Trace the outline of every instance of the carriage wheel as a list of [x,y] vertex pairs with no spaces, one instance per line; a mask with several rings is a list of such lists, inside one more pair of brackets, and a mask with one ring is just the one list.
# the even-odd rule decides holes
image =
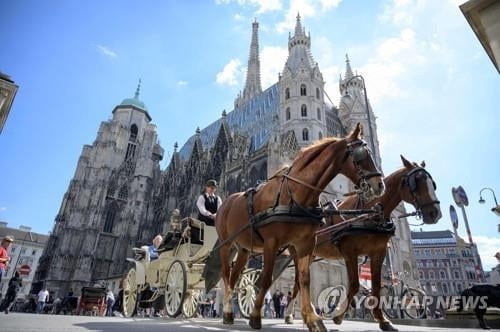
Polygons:
[[258,291],[258,288],[256,284],[259,278],[261,273],[261,269],[251,269],[244,271],[239,280],[237,286],[238,291],[237,296],[238,304],[240,312],[243,317],[248,319],[254,307],[254,305]]
[[182,312],[185,318],[192,318],[197,313],[200,297],[200,292],[197,290],[191,290],[187,292],[183,303]]
[[417,289],[409,287],[405,292],[404,291],[402,297],[403,309],[404,313],[409,317],[413,319],[419,319],[424,317],[426,312],[426,308],[425,293]]
[[131,268],[127,274],[125,281],[124,279],[123,292],[123,300],[122,305],[123,313],[125,317],[130,317],[134,315],[136,311],[137,301],[137,294],[138,294],[137,290],[136,273],[135,268]]
[[183,304],[187,291],[187,275],[185,266],[183,262],[179,260],[175,260],[170,266],[167,276],[165,291],[165,310],[168,316],[174,318],[181,314],[183,308]]

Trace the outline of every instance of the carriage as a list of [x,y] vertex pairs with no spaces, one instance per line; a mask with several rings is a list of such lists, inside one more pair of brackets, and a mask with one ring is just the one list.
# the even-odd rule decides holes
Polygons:
[[[173,249],[160,252],[158,259],[151,260],[148,246],[133,249],[135,257],[126,259],[136,265],[128,271],[123,284],[123,301],[122,308],[125,316],[130,317],[136,313],[138,308],[145,308],[152,307],[159,310],[164,309],[166,314],[170,317],[176,317],[181,314],[187,318],[193,317],[196,313],[204,291],[212,287],[206,285],[204,273],[207,260],[210,256],[217,241],[217,235],[215,227],[206,225],[205,223],[193,218],[189,217],[182,220],[187,226],[181,236],[179,242]],[[253,301],[253,287],[249,287],[252,280],[245,277],[253,275],[251,273],[245,274],[242,284],[248,285],[248,299]],[[193,227],[198,229],[199,241],[193,241],[189,234]]]
[[84,315],[88,314],[98,316],[104,316],[107,308],[106,303],[106,288],[102,287],[83,287],[80,300],[77,307],[76,314],[79,315],[81,314]]

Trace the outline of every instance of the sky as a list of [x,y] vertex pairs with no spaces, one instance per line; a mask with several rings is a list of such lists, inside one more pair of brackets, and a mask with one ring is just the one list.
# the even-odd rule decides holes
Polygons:
[[[224,109],[231,111],[235,96],[243,88],[251,34],[251,22],[256,18],[260,24],[260,53],[263,89],[276,82],[286,60],[288,33],[293,30],[296,14],[300,12],[303,24],[311,35],[313,56],[318,63],[326,82],[326,91],[335,104],[339,102],[338,79],[345,70],[345,53],[349,54],[353,69],[365,77],[368,95],[376,116],[384,171],[388,174],[401,166],[400,154],[413,161],[425,161],[437,184],[443,217],[436,225],[413,227],[425,230],[451,229],[448,207],[453,203],[451,188],[462,184],[468,194],[470,203],[466,208],[474,240],[478,245],[486,271],[497,264],[493,256],[500,248],[499,218],[489,210],[494,204],[490,192],[483,193],[487,204],[478,204],[480,188],[491,187],[500,195],[500,160],[498,106],[500,83],[498,74],[458,7],[462,1],[450,0],[213,0],[173,1],[18,1],[0,1],[0,30],[2,34],[0,53],[0,70],[10,75],[19,87],[10,115],[0,136],[0,220],[6,221],[10,227],[31,226],[34,231],[46,233],[51,230],[63,196],[73,175],[83,144],[92,144],[101,122],[110,119],[112,109],[125,98],[133,96],[138,80],[142,79],[141,98],[146,104],[157,128],[160,141],[166,152],[161,167],[166,167],[176,141],[182,145],[198,126],[202,128],[218,118]],[[462,217],[459,211],[459,234],[466,235]]]

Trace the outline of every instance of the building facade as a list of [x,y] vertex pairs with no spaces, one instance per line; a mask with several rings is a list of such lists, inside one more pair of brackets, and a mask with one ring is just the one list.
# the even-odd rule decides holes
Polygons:
[[31,227],[21,226],[19,229],[7,227],[7,222],[0,222],[0,239],[8,235],[13,236],[15,240],[9,250],[9,255],[11,259],[6,272],[0,281],[0,294],[5,295],[7,291],[9,281],[16,271],[21,272],[22,282],[22,286],[17,295],[19,298],[23,298],[30,293],[32,282],[41,256],[49,237],[48,235],[31,232]]
[[480,282],[476,273],[473,252],[473,247],[453,232],[447,230],[443,231],[411,232],[412,242],[418,270],[420,285],[425,291],[427,295],[436,296],[447,296],[458,295],[465,289],[475,283]]
[[[71,285],[82,285],[93,280],[108,279],[125,272],[126,268],[125,258],[132,247],[148,242],[154,234],[165,230],[165,223],[173,209],[178,208],[183,216],[197,215],[195,201],[208,179],[215,179],[219,184],[219,194],[224,198],[231,194],[259,184],[285,164],[291,163],[299,149],[327,136],[344,136],[358,121],[364,125],[364,131],[379,167],[381,163],[375,120],[362,77],[353,74],[350,61],[346,58],[346,71],[339,83],[341,99],[339,108],[326,100],[324,77],[311,52],[311,36],[306,32],[298,15],[295,29],[288,39],[288,57],[275,85],[262,89],[260,78],[258,23],[253,21],[246,81],[243,90],[235,98],[233,111],[221,111],[221,116],[204,129],[198,128],[182,147],[175,143],[171,159],[165,170],[160,171],[159,166],[163,151],[156,141],[156,133],[146,108],[136,95],[116,107],[111,121],[103,122],[94,145],[84,147],[75,175],[64,197],[43,262],[37,274],[40,284],[45,282],[50,286],[67,288]],[[409,230],[405,219],[398,224],[397,234],[394,240],[398,255],[394,262],[395,268],[406,269],[416,276],[416,272]],[[324,283],[334,284],[346,283],[344,268],[340,262],[327,262],[313,269],[313,283],[318,288],[312,291],[317,294]],[[328,186],[327,190],[335,194],[321,199],[341,199],[344,192],[352,191],[352,185],[344,176],[338,176]],[[293,288],[293,279],[289,273],[277,283],[283,288]],[[396,213],[404,213],[402,206]],[[327,281],[325,271],[329,271]]]
[[0,71],[0,133],[1,133],[6,122],[11,108],[16,94],[17,93],[18,87],[10,77]]

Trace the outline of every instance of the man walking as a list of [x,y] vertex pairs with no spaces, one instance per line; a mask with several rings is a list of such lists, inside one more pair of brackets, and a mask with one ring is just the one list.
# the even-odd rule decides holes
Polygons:
[[7,313],[8,315],[10,308],[11,304],[15,301],[17,294],[19,290],[22,285],[22,280],[20,277],[19,273],[16,271],[13,277],[10,279],[6,296],[0,306],[0,311],[4,311],[6,315]]
[[38,315],[39,314],[43,313],[43,310],[48,299],[49,295],[49,293],[46,287],[45,288],[41,290],[38,294],[37,311]]
[[106,295],[106,299],[107,307],[106,316],[112,316],[113,308],[113,306],[115,302],[115,298],[113,293],[109,288]]

